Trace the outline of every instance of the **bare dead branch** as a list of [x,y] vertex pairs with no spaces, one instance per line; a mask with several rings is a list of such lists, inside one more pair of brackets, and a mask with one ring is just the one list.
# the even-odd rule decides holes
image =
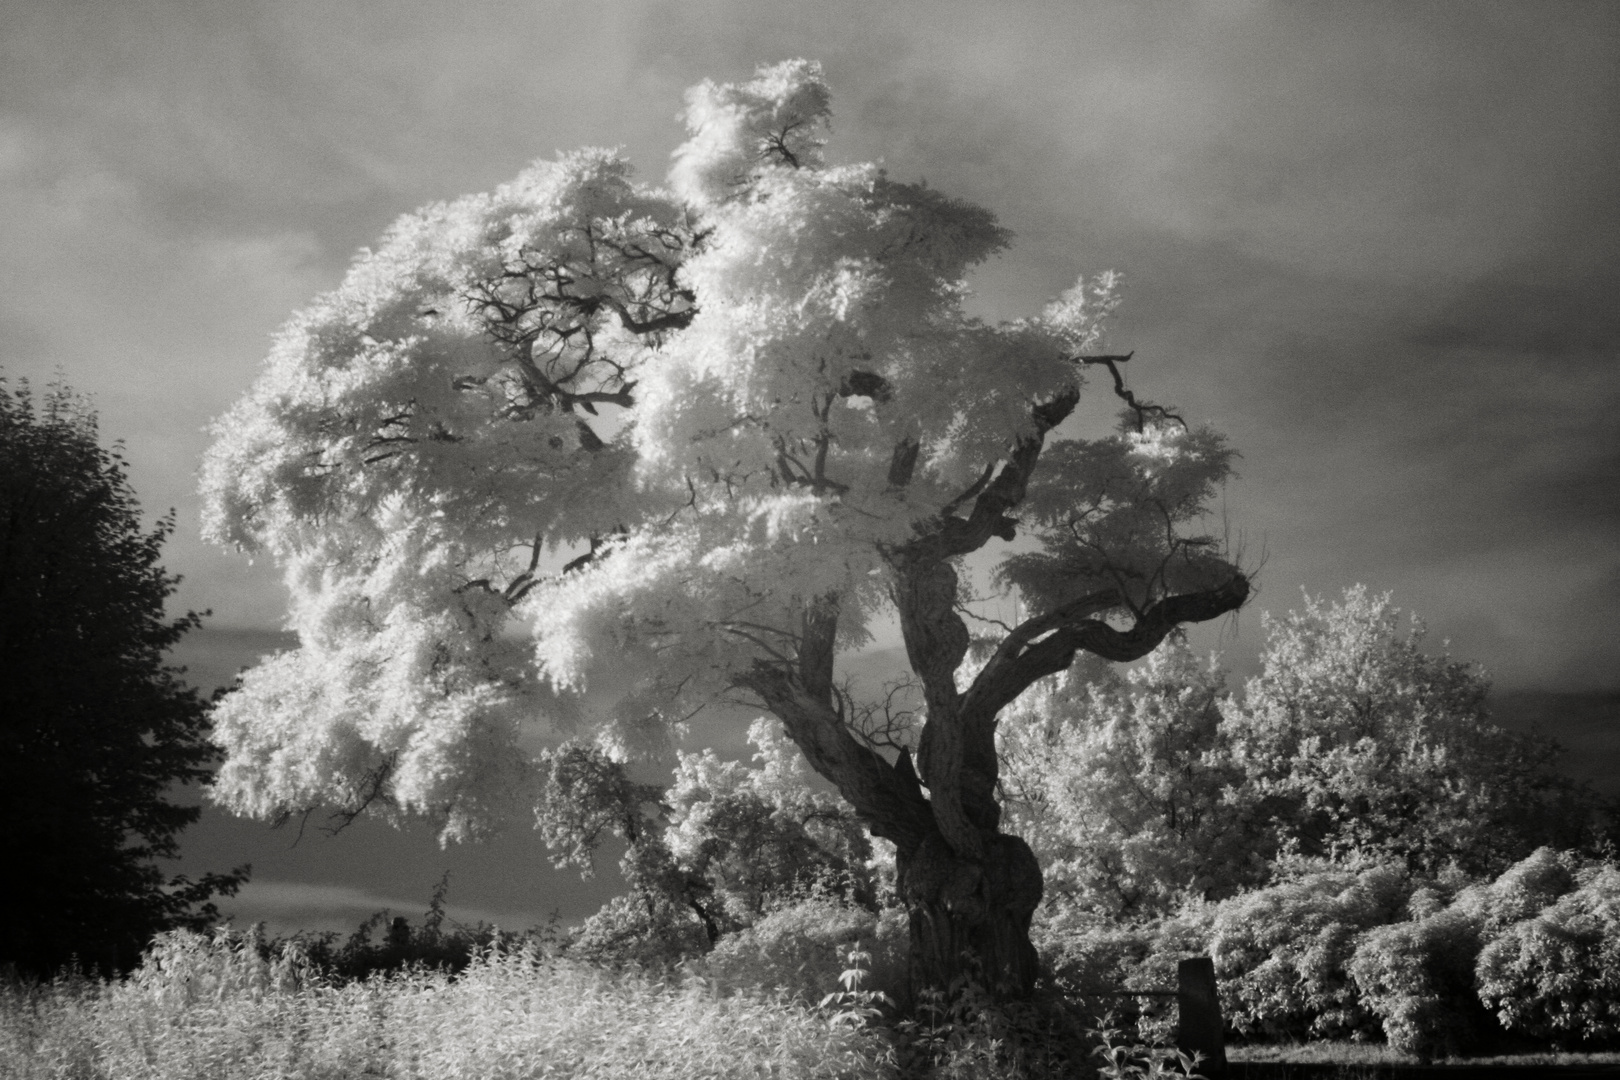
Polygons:
[[1074,361],[1087,365],[1105,365],[1113,378],[1114,392],[1136,413],[1138,433],[1144,431],[1146,417],[1150,415],[1176,422],[1186,429],[1187,425],[1182,416],[1147,400],[1139,401],[1131,390],[1126,387],[1118,365],[1128,361],[1134,356],[1134,352],[1122,355],[1076,356]]

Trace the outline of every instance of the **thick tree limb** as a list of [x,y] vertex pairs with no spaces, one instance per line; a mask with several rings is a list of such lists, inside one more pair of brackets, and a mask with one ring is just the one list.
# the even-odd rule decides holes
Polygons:
[[[640,334],[647,334],[676,329],[683,329],[689,325],[698,313],[694,306],[645,319],[638,320],[630,312],[627,306],[614,297],[605,294],[599,297],[601,302],[612,309],[618,316],[622,326],[633,333]],[[691,294],[687,293],[684,298],[691,299]]]
[[892,489],[902,489],[910,484],[920,452],[921,446],[917,439],[905,438],[896,444],[892,455],[888,476],[888,486]]
[[912,851],[935,829],[928,801],[923,797],[907,756],[901,765],[890,765],[881,756],[855,739],[828,701],[805,687],[798,673],[784,665],[758,660],[751,671],[735,678],[735,684],[758,695],[784,725],[788,733],[815,771],[830,779],[874,834],[890,840],[903,850]]
[[[995,715],[1038,679],[1067,669],[1082,650],[1116,662],[1129,662],[1151,653],[1176,626],[1206,621],[1239,609],[1251,593],[1249,579],[1237,571],[1222,585],[1198,592],[1168,596],[1149,606],[1128,629],[1117,629],[1092,614],[1109,606],[1104,593],[1092,594],[1044,616],[1031,619],[1011,635],[964,696],[964,710],[993,728]],[[1033,644],[1026,643],[1050,629],[1050,633]]]
[[806,692],[832,709],[834,705],[834,686],[833,681],[836,631],[839,614],[838,597],[828,596],[809,605],[803,615],[799,649],[799,679]]
[[906,545],[901,558],[920,563],[949,559],[976,551],[992,538],[1013,539],[1015,522],[1009,515],[1024,499],[1029,479],[1038,463],[1046,434],[1068,417],[1080,399],[1078,388],[1072,388],[1033,408],[1034,433],[1020,438],[995,478],[973,497],[973,507],[966,520],[952,513],[942,514],[937,528]]

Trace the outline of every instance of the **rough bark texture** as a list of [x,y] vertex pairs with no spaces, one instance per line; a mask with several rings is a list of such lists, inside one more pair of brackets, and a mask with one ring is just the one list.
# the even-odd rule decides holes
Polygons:
[[1035,855],[1021,838],[993,833],[984,837],[982,859],[964,858],[936,832],[911,852],[899,856],[899,892],[908,909],[910,925],[910,979],[912,995],[923,988],[947,988],[959,974],[975,974],[996,997],[1024,997],[1032,990],[1038,971],[1038,959],[1029,937],[1031,919],[1043,893],[1043,879]]

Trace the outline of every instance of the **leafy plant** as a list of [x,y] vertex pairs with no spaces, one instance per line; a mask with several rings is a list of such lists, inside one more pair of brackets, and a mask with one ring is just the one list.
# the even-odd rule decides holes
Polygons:
[[1392,1048],[1428,1059],[1451,1054],[1479,1043],[1493,1025],[1475,993],[1473,971],[1481,945],[1481,923],[1467,912],[1452,906],[1427,917],[1373,928],[1359,941],[1348,967],[1365,1007],[1380,1019],[1383,1032]]
[[1197,1070],[1203,1062],[1203,1054],[1196,1052],[1190,1055],[1176,1048],[1134,1039],[1123,1029],[1109,1027],[1105,1025],[1091,1032],[1096,1044],[1092,1054],[1099,1060],[1098,1075],[1109,1080],[1156,1080],[1168,1077],[1183,1077],[1189,1080],[1205,1080],[1204,1074]]
[[1385,864],[1358,871],[1325,868],[1227,901],[1211,910],[1209,948],[1220,982],[1223,1013],[1236,1031],[1273,1038],[1340,1038],[1376,1032],[1376,1021],[1363,1005],[1358,986],[1350,977],[1348,967],[1363,932],[1402,919],[1413,885],[1403,867]]
[[873,955],[865,949],[857,947],[849,950],[844,956],[848,966],[838,975],[842,989],[828,994],[820,1000],[819,1007],[828,1012],[831,1023],[861,1028],[873,1025],[885,1016],[885,1007],[893,1008],[894,1002],[885,992],[865,988]]
[[1578,874],[1578,887],[1541,910],[1535,917],[1514,923],[1482,949],[1475,968],[1479,996],[1506,1030],[1548,1040],[1556,1046],[1620,1043],[1620,868],[1610,864],[1587,867]]
[[[1348,968],[1366,1008],[1379,1017],[1385,1036],[1394,1048],[1426,1057],[1456,1052],[1500,1033],[1496,1018],[1482,1003],[1493,1000],[1485,996],[1478,965],[1482,952],[1496,939],[1536,916],[1577,887],[1584,862],[1577,854],[1542,848],[1507,869],[1498,878],[1457,889],[1450,903],[1442,905],[1435,894],[1414,893],[1413,918],[1370,929],[1358,942]],[[1537,991],[1522,984],[1516,989],[1530,992],[1523,1005],[1532,1012]],[[1515,1002],[1497,997],[1496,1010],[1513,1012]]]
[[701,1076],[724,1080],[774,1076],[827,1080],[882,1076],[890,1047],[878,1033],[827,1023],[826,1017],[773,995],[746,991],[718,995],[702,981],[654,978],[634,971],[610,971],[543,954],[533,948],[482,951],[459,975],[419,969],[380,973],[360,982],[330,980],[302,962],[295,946],[283,945],[267,956],[252,936],[185,934],[161,938],[143,966],[127,981],[60,980],[52,984],[0,985],[0,1074],[14,1080],[237,1080],[273,1076],[286,1080],[336,1080],[383,1075],[395,1080],[530,1080],[561,1075],[589,1080],[634,1076],[665,1080]]
[[849,978],[851,950],[862,954],[861,977],[869,992],[898,996],[904,986],[908,936],[904,911],[891,907],[875,913],[825,894],[782,905],[746,929],[725,936],[702,961],[701,970],[725,987],[757,986],[776,990],[814,1003]]

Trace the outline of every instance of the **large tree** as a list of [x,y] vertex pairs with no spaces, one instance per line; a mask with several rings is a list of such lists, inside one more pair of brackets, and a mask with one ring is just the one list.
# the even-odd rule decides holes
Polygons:
[[[1232,612],[1248,597],[1249,581],[1210,538],[1187,534],[1230,467],[1223,439],[1125,391],[1120,356],[1102,353],[1101,323],[1114,303],[1112,276],[1082,282],[1035,318],[991,326],[963,312],[964,274],[1009,241],[990,213],[864,164],[829,166],[822,157],[829,98],[818,65],[797,60],[761,70],[750,83],[694,87],[667,188],[641,186],[617,154],[591,149],[537,164],[497,190],[411,213],[280,334],[260,382],[220,423],[204,475],[210,535],[283,563],[301,647],[253,670],[216,715],[228,755],[215,791],[236,810],[274,816],[323,805],[440,817],[446,839],[472,835],[533,804],[536,732],[592,726],[601,746],[622,758],[659,751],[693,708],[739,695],[773,712],[808,761],[897,852],[901,892],[912,913],[915,979],[941,984],[970,949],[1008,992],[1027,990],[1036,970],[1026,930],[1042,889],[1040,868],[1025,842],[998,829],[996,717],[1038,678],[1065,669],[1082,650],[1122,662],[1148,654],[1175,626]],[[862,728],[871,711],[840,673],[841,658],[894,616],[927,709],[914,754]],[[979,552],[1027,612],[969,677],[959,569]],[[1126,405],[1120,430],[1089,440],[1058,430],[1075,410],[1087,366],[1106,371]]]
[[205,875],[199,882],[166,875],[155,859],[175,856],[179,832],[198,817],[200,807],[171,802],[173,784],[206,780],[219,751],[208,741],[207,706],[165,661],[166,652],[200,621],[194,612],[170,620],[164,606],[178,582],[157,561],[172,518],[146,530],[118,451],[100,446],[94,414],[73,393],[58,386],[37,400],[25,383],[15,389],[0,382],[0,820],[0,864],[8,870],[0,921],[0,961],[43,976],[73,959],[104,969],[132,966],[154,932],[217,918],[209,896],[233,893],[246,871]]

